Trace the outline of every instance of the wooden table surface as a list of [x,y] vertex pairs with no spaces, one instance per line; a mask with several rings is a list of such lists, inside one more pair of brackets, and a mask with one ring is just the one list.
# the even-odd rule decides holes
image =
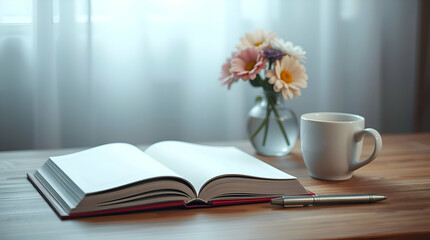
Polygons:
[[[288,209],[273,207],[267,203],[194,209],[172,209],[117,215],[84,218],[61,221],[26,178],[26,173],[39,167],[47,160],[48,156],[70,153],[78,149],[0,152],[0,239],[50,239],[60,237],[64,239],[116,239],[120,238],[135,239],[186,239],[202,238],[207,239],[357,239],[363,238],[406,239],[430,239],[430,134],[415,134],[413,135],[384,135],[382,153],[374,162],[356,171],[350,180],[337,182],[322,181],[311,178],[308,174],[303,161],[298,142],[290,155],[283,157],[258,157],[272,165],[298,177],[299,181],[308,189],[318,194],[363,193],[376,193],[389,196],[386,201],[372,204],[312,207]],[[247,141],[223,143],[235,145],[252,154],[253,150]],[[362,155],[368,155],[372,150],[373,142],[366,139]]]

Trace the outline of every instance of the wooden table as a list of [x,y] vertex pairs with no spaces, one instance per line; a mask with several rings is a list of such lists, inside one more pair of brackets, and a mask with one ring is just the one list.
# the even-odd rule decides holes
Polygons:
[[[163,210],[117,215],[85,218],[61,221],[26,178],[26,173],[39,167],[47,160],[48,156],[69,153],[80,149],[0,152],[0,239],[51,239],[58,236],[67,239],[115,239],[119,238],[154,239],[200,238],[207,239],[356,239],[364,238],[430,239],[430,134],[418,134],[414,135],[383,135],[383,152],[374,162],[355,172],[353,178],[347,181],[335,182],[321,181],[309,177],[303,161],[298,143],[291,154],[285,157],[258,157],[267,162],[298,177],[302,184],[310,190],[319,194],[358,193],[375,193],[387,195],[388,200],[373,204],[313,207],[288,209],[273,207],[268,203],[182,210],[178,209]],[[226,143],[235,145],[252,154],[253,150],[247,141]],[[373,143],[366,139],[363,156],[371,153]]]

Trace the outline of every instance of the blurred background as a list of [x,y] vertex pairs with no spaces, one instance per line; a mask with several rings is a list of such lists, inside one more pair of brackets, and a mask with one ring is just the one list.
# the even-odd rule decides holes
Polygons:
[[120,141],[136,144],[148,144],[162,140],[175,139],[195,142],[220,141],[246,139],[247,112],[254,104],[255,97],[262,94],[261,89],[252,88],[248,82],[235,83],[230,91],[218,81],[222,65],[245,33],[260,29],[273,31],[283,38],[303,47],[307,52],[308,88],[303,90],[301,97],[288,102],[299,118],[305,112],[322,111],[336,111],[360,114],[366,118],[366,125],[377,129],[384,133],[405,133],[430,131],[429,102],[427,91],[429,87],[429,1],[400,0],[365,1],[359,0],[287,1],[277,0],[210,0],[206,1],[178,0],[137,1],[105,0],[0,0],[0,150],[30,149],[91,146]]

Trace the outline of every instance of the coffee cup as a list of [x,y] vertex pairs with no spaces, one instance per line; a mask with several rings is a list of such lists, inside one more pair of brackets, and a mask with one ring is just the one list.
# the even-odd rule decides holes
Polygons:
[[[321,112],[319,113],[308,113],[301,116],[300,137],[302,154],[307,168],[311,176],[318,179],[327,180],[346,180],[352,177],[353,171],[369,163],[375,159],[381,150],[382,146],[382,139],[380,134],[375,129],[369,128],[365,128],[365,119],[361,116],[353,114],[329,112]],[[360,159],[362,149],[363,141],[365,134],[374,138],[374,150],[370,157],[362,161]]]

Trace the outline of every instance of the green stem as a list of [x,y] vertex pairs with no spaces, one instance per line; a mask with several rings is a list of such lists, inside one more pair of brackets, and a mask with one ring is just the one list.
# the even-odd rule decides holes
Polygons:
[[267,104],[266,116],[265,120],[266,124],[265,125],[265,129],[263,141],[262,146],[265,146],[268,132],[269,124],[269,118],[271,113],[271,109],[268,107],[271,105]]
[[253,80],[249,80],[248,82],[254,87],[259,87],[259,83]]
[[277,111],[273,102],[269,100],[269,102],[271,105],[277,120],[279,126],[285,139],[288,146],[290,145],[289,139],[288,138],[286,132],[280,119],[280,117]]
[[266,84],[265,84],[259,75],[260,74],[257,74],[255,80],[257,80],[259,84],[263,87],[264,90],[267,90]]
[[266,122],[268,119],[266,118],[260,125],[255,132],[251,135],[250,139],[252,140],[254,137],[255,139],[255,137],[263,127],[266,123]]

